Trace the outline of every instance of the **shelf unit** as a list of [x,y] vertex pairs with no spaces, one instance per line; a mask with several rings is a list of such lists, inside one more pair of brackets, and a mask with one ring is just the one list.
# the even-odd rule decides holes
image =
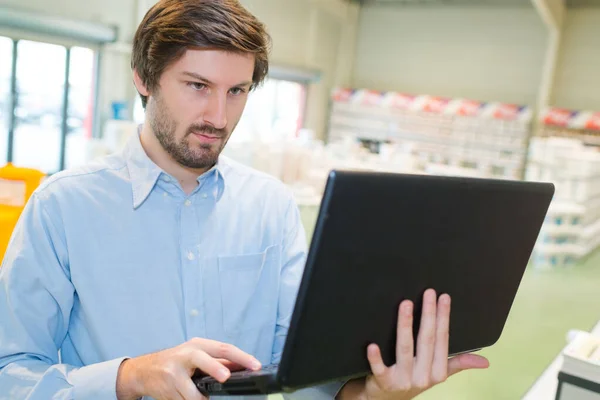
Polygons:
[[526,152],[533,111],[529,107],[500,103],[487,103],[464,99],[451,99],[425,95],[415,96],[394,92],[381,92],[372,90],[340,88],[333,90],[328,141],[333,142],[351,139],[371,142],[384,143],[407,149],[421,160],[423,169],[427,169],[430,165],[473,170],[477,176],[516,179],[523,178]]
[[539,267],[569,267],[596,249],[600,243],[600,113],[549,108],[540,114],[540,124],[530,145],[526,179],[554,182],[556,189],[556,193],[535,249],[533,258],[534,264]]

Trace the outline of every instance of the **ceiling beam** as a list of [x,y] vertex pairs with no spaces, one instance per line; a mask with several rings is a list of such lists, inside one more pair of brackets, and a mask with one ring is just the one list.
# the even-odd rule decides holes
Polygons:
[[566,11],[566,6],[564,0],[531,0],[534,6],[538,12],[540,16],[548,28],[555,31],[560,31],[563,23]]
[[538,93],[538,111],[541,111],[552,103],[552,94],[555,80],[555,76],[559,55],[563,24],[565,19],[566,7],[564,0],[531,0],[548,29],[549,34],[548,41],[544,63],[542,70],[540,86]]

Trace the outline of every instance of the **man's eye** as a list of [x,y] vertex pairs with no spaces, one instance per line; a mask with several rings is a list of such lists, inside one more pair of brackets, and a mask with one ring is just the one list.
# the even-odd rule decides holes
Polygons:
[[235,96],[241,95],[241,94],[245,93],[245,90],[242,88],[234,88],[230,90],[230,93],[234,95]]
[[206,88],[206,85],[202,83],[194,82],[190,82],[187,84],[195,90],[199,90],[198,91],[203,89]]

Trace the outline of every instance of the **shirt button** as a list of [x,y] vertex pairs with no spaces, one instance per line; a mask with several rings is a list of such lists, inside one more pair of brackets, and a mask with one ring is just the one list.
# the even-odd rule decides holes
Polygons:
[[167,192],[164,192],[163,195],[163,197],[168,197],[169,196]]
[[197,317],[199,314],[198,310],[194,309],[193,308],[190,312],[190,316],[193,317]]
[[205,192],[202,196],[202,198],[207,199],[208,197],[208,196]]
[[190,200],[186,200],[184,204],[188,207],[191,206],[192,202]]
[[194,253],[190,251],[191,252],[188,252],[187,256],[188,260],[190,260],[191,261],[195,259]]
[[170,177],[166,176],[164,176],[163,179],[165,182],[169,182],[171,181]]

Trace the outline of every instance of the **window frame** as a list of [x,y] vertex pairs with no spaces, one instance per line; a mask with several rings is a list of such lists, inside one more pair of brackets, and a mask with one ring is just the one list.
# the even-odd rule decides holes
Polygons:
[[12,163],[14,159],[14,150],[16,119],[15,111],[18,106],[17,79],[18,47],[19,41],[24,40],[61,46],[65,48],[65,82],[62,97],[61,113],[62,119],[61,127],[58,171],[47,171],[48,175],[64,170],[66,161],[66,146],[68,131],[68,116],[70,92],[70,86],[69,82],[71,63],[71,48],[76,47],[88,48],[94,52],[93,102],[92,123],[92,137],[100,137],[99,105],[102,47],[96,44],[74,39],[61,38],[52,36],[47,37],[36,33],[4,28],[0,30],[0,36],[10,39],[12,43],[12,53],[10,82],[8,120],[7,150],[6,159],[8,163]]

